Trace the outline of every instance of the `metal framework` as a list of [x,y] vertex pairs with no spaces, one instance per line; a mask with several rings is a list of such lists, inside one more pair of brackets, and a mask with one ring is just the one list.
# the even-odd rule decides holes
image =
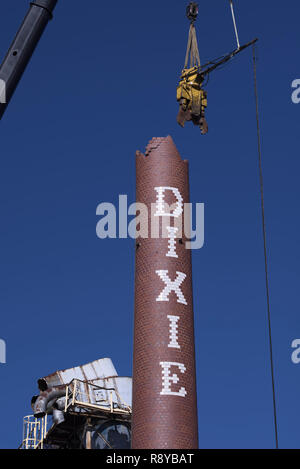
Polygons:
[[[77,379],[73,379],[66,387],[65,398],[65,405],[64,412],[69,414],[86,416],[87,417],[91,416],[98,417],[104,414],[118,416],[126,420],[130,419],[132,412],[132,408],[121,400],[121,396],[115,388],[109,388],[101,387],[90,382]],[[36,418],[32,415],[24,417],[23,430],[23,441],[18,449],[45,449],[45,443],[47,435],[51,433],[55,427],[46,416],[40,419]]]
[[47,415],[41,419],[38,419],[33,416],[34,415],[24,416],[23,423],[23,439],[22,443],[19,448],[20,449],[28,450],[33,449],[44,449],[44,441],[46,437],[48,430],[48,420]]
[[[64,411],[66,412],[73,409],[78,408],[86,409],[100,412],[99,411],[112,414],[127,415],[131,415],[132,411],[130,406],[123,402],[119,394],[115,388],[108,388],[101,387],[89,382],[78,380],[80,379],[74,379],[71,383],[66,386],[65,408]],[[116,399],[113,398],[115,394]]]

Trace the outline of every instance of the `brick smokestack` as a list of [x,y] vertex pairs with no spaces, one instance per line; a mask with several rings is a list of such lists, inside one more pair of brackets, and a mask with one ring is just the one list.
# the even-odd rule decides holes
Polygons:
[[[198,449],[198,435],[196,385],[194,330],[191,252],[185,245],[187,240],[182,226],[184,221],[184,204],[189,202],[189,187],[188,162],[182,160],[171,137],[151,139],[145,154],[136,153],[137,202],[145,204],[148,210],[149,238],[139,236],[136,241],[135,308],[133,386],[132,449]],[[160,227],[164,222],[167,238],[150,238],[151,226],[154,219],[159,220]],[[174,233],[178,227],[178,219],[182,229],[182,236],[174,238]],[[166,217],[167,210],[165,203],[173,206],[168,212],[171,217]],[[156,216],[151,216],[151,208]]]

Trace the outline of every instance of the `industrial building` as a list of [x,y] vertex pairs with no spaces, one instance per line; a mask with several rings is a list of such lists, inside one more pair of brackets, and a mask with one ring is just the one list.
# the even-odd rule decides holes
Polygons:
[[130,377],[119,377],[111,359],[104,358],[82,366],[56,372],[38,380],[39,395],[34,395],[31,401],[33,415],[24,417],[23,430],[23,439],[20,449],[127,449],[131,447],[132,381]]

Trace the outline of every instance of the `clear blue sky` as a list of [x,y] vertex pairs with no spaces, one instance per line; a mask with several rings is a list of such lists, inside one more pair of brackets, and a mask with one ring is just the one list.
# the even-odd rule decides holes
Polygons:
[[[186,0],[116,2],[59,0],[54,21],[49,25],[0,126],[1,152],[0,162],[1,246],[0,281],[0,337],[7,341],[7,365],[0,365],[0,447],[15,448],[21,442],[22,416],[31,413],[30,398],[37,390],[36,379],[53,371],[85,363],[101,357],[111,357],[120,375],[131,375],[134,290],[134,244],[132,240],[99,240],[96,236],[96,206],[103,201],[117,202],[119,194],[128,194],[130,203],[135,200],[135,149],[143,150],[151,137],[171,134],[183,157],[190,160],[191,197],[194,202],[204,202],[206,207],[205,247],[193,254],[200,441],[201,448],[269,448],[274,446],[272,403],[267,334],[263,252],[258,177],[256,132],[251,50],[245,52],[229,65],[211,76],[207,89],[209,134],[205,137],[189,124],[183,131],[176,123],[177,106],[175,90],[184,59],[188,30],[185,14]],[[299,18],[300,6],[298,0],[264,2],[235,0],[241,42],[260,37],[258,70],[265,183],[266,214],[269,248],[271,301],[280,447],[300,448],[299,413],[300,367],[291,363],[291,341],[300,337],[299,304],[299,134],[300,106],[291,103],[291,82],[300,76],[298,56],[300,40]],[[228,0],[202,1],[197,27],[202,63],[234,49],[235,43]],[[3,2],[0,23],[0,53],[3,57],[28,7],[28,0]]]

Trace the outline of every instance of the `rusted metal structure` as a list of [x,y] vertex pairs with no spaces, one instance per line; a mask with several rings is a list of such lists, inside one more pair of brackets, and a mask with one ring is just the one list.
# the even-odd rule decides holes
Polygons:
[[[136,158],[137,202],[145,205],[148,209],[144,217],[148,217],[148,236],[138,236],[136,244],[135,311],[134,332],[133,391],[132,449],[194,449],[198,447],[196,383],[194,332],[191,252],[186,246],[187,238],[184,227],[184,218],[189,219],[188,215],[189,187],[188,162],[182,160],[171,137],[153,139],[149,144],[144,155],[137,151]],[[160,228],[160,236],[157,230],[158,223]]]
[[110,358],[103,358],[84,365],[79,366],[63,370],[58,371],[42,378],[38,379],[38,386],[41,391],[46,391],[48,388],[62,385],[70,383],[72,379],[77,379],[85,381],[89,381],[103,378],[112,377],[118,376],[117,372]]
[[129,449],[131,444],[131,412],[132,390],[131,377],[119,377],[110,358],[104,358],[85,365],[56,372],[37,381],[41,394],[32,398],[33,415],[24,417],[22,449]]

